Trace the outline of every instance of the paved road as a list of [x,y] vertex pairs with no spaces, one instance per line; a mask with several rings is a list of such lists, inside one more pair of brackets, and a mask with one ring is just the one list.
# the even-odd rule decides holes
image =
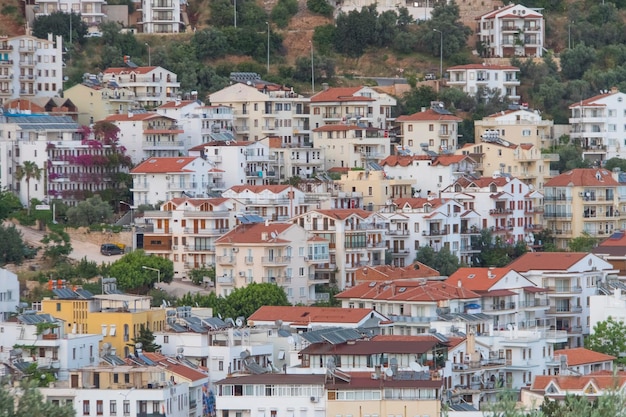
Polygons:
[[[120,255],[110,256],[101,255],[99,245],[88,242],[74,240],[71,242],[73,250],[68,257],[79,261],[86,257],[89,261],[94,261],[99,265],[102,263],[110,264],[120,258]],[[168,284],[162,283],[157,286],[169,294],[176,297],[181,297],[186,294],[199,292],[203,294],[208,294],[212,291],[201,286],[197,286],[187,281],[175,280]],[[29,244],[36,247],[42,246],[41,241],[45,233],[34,228],[19,225],[15,225],[17,229],[21,231],[23,239]],[[4,221],[5,226],[13,224],[12,222]]]

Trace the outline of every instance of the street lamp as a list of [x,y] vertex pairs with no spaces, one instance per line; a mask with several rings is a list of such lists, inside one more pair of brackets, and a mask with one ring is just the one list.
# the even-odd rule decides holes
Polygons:
[[270,29],[269,22],[266,21],[267,29],[267,72],[269,75],[270,67]]
[[147,66],[151,66],[151,48],[149,44],[147,43],[145,43],[145,47],[146,45],[148,49],[149,61],[149,65]]
[[313,45],[312,41],[310,41],[311,47],[311,66],[312,76],[311,80],[312,88],[312,93],[316,92],[315,91],[315,85],[314,66],[314,52]]
[[237,0],[233,0],[234,8],[234,26],[236,29],[237,25]]
[[438,32],[440,35],[440,78],[443,78],[443,72],[442,68],[443,68],[442,64],[443,50],[443,33],[442,31],[437,29],[433,29],[434,32]]
[[[142,269],[150,270],[152,271],[156,271],[158,275],[157,280],[157,284],[161,283],[160,282],[160,269],[150,267],[146,266],[142,266]],[[155,288],[159,288],[156,286],[155,284]]]
[[120,199],[119,203],[122,204],[123,204],[129,207],[131,216],[130,221],[130,226],[132,226],[134,222],[134,215],[133,211],[134,207],[130,204],[124,201],[121,201]]

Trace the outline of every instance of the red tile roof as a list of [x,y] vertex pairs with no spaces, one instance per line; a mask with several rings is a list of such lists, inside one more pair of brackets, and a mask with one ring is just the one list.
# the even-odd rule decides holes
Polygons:
[[314,95],[310,98],[311,103],[324,102],[332,102],[361,101],[374,101],[374,99],[369,97],[361,96],[356,96],[354,95],[364,87],[337,87],[335,88],[329,88],[318,93]]
[[583,391],[591,382],[601,390],[611,390],[615,388],[624,386],[626,382],[626,373],[622,372],[618,372],[615,376],[611,373],[594,373],[587,375],[573,375],[561,376],[539,375],[536,376],[530,388],[532,390],[545,391],[552,382],[562,391]]
[[597,95],[589,98],[585,100],[579,101],[574,103],[569,106],[570,109],[580,107],[587,107],[591,106],[604,107],[606,106],[606,104],[598,103],[595,102],[614,94],[614,93],[610,92],[609,92],[609,93]]
[[197,157],[161,157],[150,158],[142,162],[131,171],[131,173],[161,173],[184,172],[190,172],[184,168],[197,159],[200,159]]
[[435,166],[439,165],[448,166],[455,163],[458,163],[466,159],[470,159],[470,162],[476,162],[467,155],[438,155],[434,160],[432,165]]
[[393,204],[395,204],[400,209],[408,205],[413,209],[422,208],[426,205],[436,208],[444,204],[447,200],[442,199],[438,198],[431,198],[433,199],[418,197],[411,197],[407,198],[398,198],[393,200]]
[[567,252],[528,252],[511,262],[507,267],[521,273],[533,270],[566,270],[568,269],[588,255],[587,253]]
[[366,130],[371,132],[374,131],[379,131],[381,132],[385,129],[381,129],[350,124],[327,124],[329,125],[324,125],[317,128],[313,129],[314,132],[322,132],[349,131],[353,130],[355,131],[359,130],[361,131]]
[[507,267],[498,268],[475,267],[471,268],[460,268],[450,276],[445,282],[451,285],[458,285],[460,281],[462,286],[472,290],[473,291],[487,291],[509,272],[511,271],[511,268]]
[[411,165],[413,161],[428,161],[433,159],[429,156],[425,155],[390,155],[378,163],[382,166],[400,166],[405,167]]
[[471,178],[463,176],[464,177],[459,177],[455,183],[460,185],[465,188],[466,187],[475,186],[480,188],[484,188],[489,187],[492,183],[499,187],[506,185],[509,181],[504,177],[499,177],[495,178],[489,177]]
[[622,231],[615,231],[612,236],[602,241],[598,246],[598,248],[607,247],[626,247],[626,232]]
[[194,100],[183,100],[179,101],[172,101],[165,103],[158,107],[159,108],[177,108],[184,107],[188,105],[197,102]]
[[148,120],[154,118],[163,118],[173,120],[172,118],[165,116],[152,112],[148,112],[144,113],[134,113],[129,114],[127,113],[108,115],[104,120],[109,122],[124,121],[137,121]]
[[469,299],[480,298],[480,295],[466,288],[437,281],[409,280],[395,280],[390,283],[387,281],[373,281],[369,283],[363,283],[337,294],[335,298],[346,299],[391,300],[400,301],[413,301],[432,302],[455,299]]
[[567,356],[567,366],[574,366],[597,363],[602,362],[612,361],[616,359],[614,356],[597,352],[585,348],[579,347],[581,348],[576,348],[557,350],[554,351],[554,355],[563,355]]
[[561,174],[549,180],[545,183],[544,187],[565,187],[570,185],[575,186],[597,187],[618,186],[619,184],[613,177],[611,172],[605,169],[585,168],[578,168]]
[[207,379],[209,376],[204,373],[183,364],[173,359],[158,353],[146,352],[142,352],[146,357],[159,365],[159,367],[163,368],[190,381],[199,381],[203,379]]
[[265,322],[269,321],[273,322],[279,319],[285,322],[335,323],[357,323],[368,317],[372,311],[371,309],[361,308],[336,308],[305,306],[262,306],[249,317],[247,321],[258,322],[262,321]]
[[488,12],[480,16],[476,17],[476,20],[480,20],[482,18],[493,18],[498,14],[511,8],[515,6],[514,4],[510,4],[510,5],[505,6]]
[[[264,223],[255,223],[253,224],[243,224],[239,225],[216,240],[215,244],[222,244],[226,245],[233,244],[265,244],[286,243],[290,241],[278,237],[284,232],[291,227],[296,226],[292,223],[270,223],[267,225]],[[271,236],[275,233],[276,237]]]
[[228,200],[230,199],[226,198],[174,198],[168,201],[177,206],[179,206],[185,203],[195,207],[200,206],[204,204],[208,204],[212,206],[218,206]]
[[447,68],[448,71],[453,70],[471,70],[475,69],[476,70],[480,69],[489,70],[515,70],[519,71],[521,69],[515,66],[484,64],[468,64],[464,65],[459,65]]
[[397,123],[398,122],[427,121],[454,121],[459,122],[463,120],[456,116],[449,114],[442,114],[438,113],[431,109],[427,110],[422,112],[418,112],[411,115],[403,115],[396,118]]
[[355,273],[355,279],[357,283],[375,281],[381,281],[397,279],[410,279],[417,278],[438,277],[440,276],[439,272],[432,268],[419,262],[414,262],[413,264],[405,267],[396,267],[388,265],[370,266],[359,268]]
[[333,218],[339,220],[344,220],[352,216],[357,216],[363,219],[369,218],[373,214],[373,212],[360,209],[334,209],[330,210],[322,209],[317,209],[312,211],[318,213],[319,213],[325,216]]

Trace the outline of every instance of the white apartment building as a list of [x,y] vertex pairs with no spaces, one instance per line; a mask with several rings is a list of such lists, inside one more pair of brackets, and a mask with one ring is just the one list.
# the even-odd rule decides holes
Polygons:
[[197,100],[177,100],[172,102],[168,102],[158,107],[155,111],[159,114],[176,119],[177,123],[183,131],[182,135],[186,149],[188,149],[208,142],[229,140],[234,142],[234,116],[232,107],[220,105],[214,106],[208,106]]
[[540,192],[532,190],[529,186],[516,178],[504,177],[482,178],[462,177],[441,192],[442,197],[455,200],[462,204],[465,209],[475,211],[479,215],[481,222],[477,225],[478,229],[490,228],[494,237],[499,237],[512,244],[521,240],[531,245],[534,241],[533,231],[541,230],[543,226],[541,222],[543,211],[542,206],[543,196]]
[[[54,369],[58,380],[66,382],[69,378],[69,371],[83,367],[93,366],[99,362],[99,344],[104,337],[100,334],[77,334],[66,330],[65,322],[57,319],[48,314],[23,313],[17,316],[17,321],[7,322],[0,322],[0,328],[2,335],[0,342],[0,362],[7,362],[22,370],[33,363],[36,363],[38,368],[47,369]],[[15,345],[24,346],[32,346],[30,351],[25,347],[21,353],[16,353],[14,349]],[[45,330],[39,331],[37,325],[48,326]]]
[[265,219],[275,221],[285,221],[296,215],[302,214],[317,206],[317,199],[307,198],[307,195],[297,188],[290,185],[240,185],[231,187],[222,193],[222,197],[234,199],[245,205],[246,209],[248,213],[253,213]]
[[387,233],[388,247],[395,266],[403,266],[410,265],[415,258],[418,250],[423,246],[431,246],[436,252],[445,247],[463,262],[471,264],[471,254],[478,252],[475,241],[478,234],[479,214],[470,209],[465,209],[461,203],[451,199],[430,198],[397,198],[379,212],[389,221]]
[[107,117],[103,121],[112,123],[119,128],[118,139],[118,144],[125,147],[127,154],[135,165],[148,158],[155,157],[175,157],[182,154],[187,148],[183,138],[184,131],[174,118],[168,117],[152,112],[131,112],[122,114],[114,114]]
[[580,143],[583,149],[583,157],[589,161],[598,162],[604,161],[614,157],[625,158],[626,152],[622,148],[626,147],[626,140],[624,136],[626,129],[626,103],[624,103],[626,95],[614,88],[601,94],[570,105],[571,115],[569,120],[570,128],[570,137],[572,141]]
[[143,204],[158,204],[175,198],[188,197],[197,197],[206,196],[209,189],[209,173],[210,165],[200,157],[167,157],[165,158],[151,158],[136,166],[130,173],[134,181],[130,190],[133,195],[133,202],[135,206]]
[[437,195],[441,189],[451,184],[463,175],[470,174],[476,172],[477,163],[468,155],[439,155],[435,156],[419,155],[396,154],[387,157],[378,163],[384,170],[388,177],[400,179],[412,179],[414,183],[413,187],[415,192],[413,197],[427,197],[430,195]]
[[53,97],[58,95],[63,88],[63,45],[61,36],[54,37],[50,34],[47,40],[28,35],[13,37],[0,37],[0,104],[4,104],[8,100],[21,97]]
[[447,82],[448,86],[461,89],[464,92],[471,96],[476,96],[481,90],[484,95],[494,92],[497,92],[501,98],[506,98],[511,101],[517,101],[521,98],[518,93],[517,88],[520,84],[518,67],[499,65],[489,65],[484,63],[482,64],[470,64],[454,66],[447,69],[449,76]]
[[[161,209],[157,211],[146,211],[143,217],[145,224],[149,225],[144,232],[144,249],[146,253],[166,257],[173,261],[174,277],[184,279],[189,277],[189,272],[194,269],[212,266],[215,262],[215,241],[237,224],[236,214],[246,208],[238,201],[226,198],[184,198],[174,198],[161,205]],[[153,244],[152,241],[159,241],[161,244]]]
[[507,267],[520,273],[539,287],[548,289],[549,308],[545,313],[546,320],[558,330],[566,330],[568,338],[567,347],[581,347],[585,336],[589,335],[591,330],[590,302],[592,296],[596,295],[598,282],[607,282],[609,276],[615,276],[617,272],[612,265],[593,254],[582,253],[552,252],[529,252],[514,260]]
[[20,293],[19,286],[19,282],[16,274],[4,268],[0,268],[0,280],[3,284],[0,290],[0,321],[6,321],[10,316],[16,312],[19,304],[19,299]]
[[318,262],[315,269],[315,281],[324,281],[336,285],[340,290],[355,285],[355,278],[356,270],[363,266],[370,265],[379,265],[384,263],[386,245],[385,238],[386,222],[384,217],[377,213],[358,209],[316,209],[295,217],[291,220],[302,227],[315,236],[329,242],[330,254],[328,261]]
[[270,152],[270,147],[266,141],[239,141],[221,140],[202,144],[189,149],[189,155],[203,158],[211,167],[212,182],[210,186],[213,191],[221,191],[236,185],[265,185],[277,182],[277,156]]
[[131,90],[134,94],[134,99],[143,107],[157,107],[169,101],[175,101],[179,95],[180,84],[177,80],[177,74],[157,66],[145,66],[143,67],[129,67],[109,68],[103,71],[102,82],[112,87],[127,88]]
[[331,124],[356,124],[360,126],[375,128],[385,130],[390,129],[394,120],[392,112],[397,103],[396,99],[386,93],[382,93],[373,88],[365,86],[329,88],[325,85],[323,90],[310,98],[311,128],[316,129]]
[[179,33],[183,24],[181,17],[181,4],[187,4],[179,0],[142,0],[138,8],[141,13],[141,21],[136,22],[140,26],[143,33],[158,34]]
[[396,120],[396,125],[400,127],[397,135],[399,142],[403,149],[417,155],[426,155],[435,156],[436,154],[452,152],[457,149],[458,143],[458,124],[463,120],[443,108],[443,103],[436,102],[432,102],[430,109],[422,108],[422,111],[409,115],[405,115],[399,116]]
[[475,143],[483,142],[483,137],[488,136],[493,136],[497,131],[497,137],[517,145],[526,144],[531,144],[540,149],[547,149],[554,145],[554,135],[553,131],[554,123],[552,120],[543,120],[541,114],[537,111],[530,111],[526,109],[519,109],[517,110],[508,110],[490,115],[474,122],[475,130]]
[[275,283],[284,288],[290,304],[309,304],[316,301],[315,285],[328,283],[328,279],[315,276],[316,264],[329,263],[329,241],[315,236],[296,224],[290,223],[271,223],[267,221],[262,223],[241,224],[231,231],[225,234],[215,242],[216,250],[216,293],[225,296],[231,293],[234,289],[244,287],[251,283]]
[[212,105],[230,106],[233,110],[234,116],[234,130],[237,141],[256,141],[268,136],[272,136],[281,138],[282,143],[289,146],[310,146],[309,99],[293,91],[293,89],[262,81],[257,80],[249,84],[235,83],[221,90],[209,95],[209,100]]
[[358,168],[366,168],[369,162],[375,162],[386,157],[390,154],[390,140],[385,131],[377,128],[369,128],[362,124],[329,124],[313,129],[313,137],[314,147],[322,149],[324,156],[324,162],[326,170],[335,167]]
[[477,18],[477,27],[475,31],[488,57],[511,57],[515,56],[536,57],[542,57],[545,39],[545,22],[543,16],[538,9],[530,8],[517,4],[511,4],[506,6],[500,7]]
[[278,137],[272,136],[262,139],[261,141],[268,143],[270,148],[270,154],[275,156],[277,167],[277,180],[283,182],[293,177],[298,177],[302,179],[306,179],[313,178],[317,172],[324,170],[324,153],[322,148],[309,146],[301,146],[297,144],[286,144]]
[[37,0],[33,3],[37,8],[35,11],[35,17],[47,16],[53,13],[60,11],[66,13],[72,13],[80,15],[83,22],[92,28],[104,22],[107,16],[104,12],[103,7],[107,5],[106,0]]

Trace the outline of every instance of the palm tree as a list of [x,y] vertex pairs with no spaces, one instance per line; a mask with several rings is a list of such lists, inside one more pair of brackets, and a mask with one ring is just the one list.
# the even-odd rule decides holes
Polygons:
[[39,168],[36,162],[30,161],[25,161],[22,165],[18,166],[16,172],[16,179],[21,182],[24,178],[26,180],[27,190],[27,206],[28,214],[30,214],[30,180],[35,179],[39,181],[41,178],[41,168]]

